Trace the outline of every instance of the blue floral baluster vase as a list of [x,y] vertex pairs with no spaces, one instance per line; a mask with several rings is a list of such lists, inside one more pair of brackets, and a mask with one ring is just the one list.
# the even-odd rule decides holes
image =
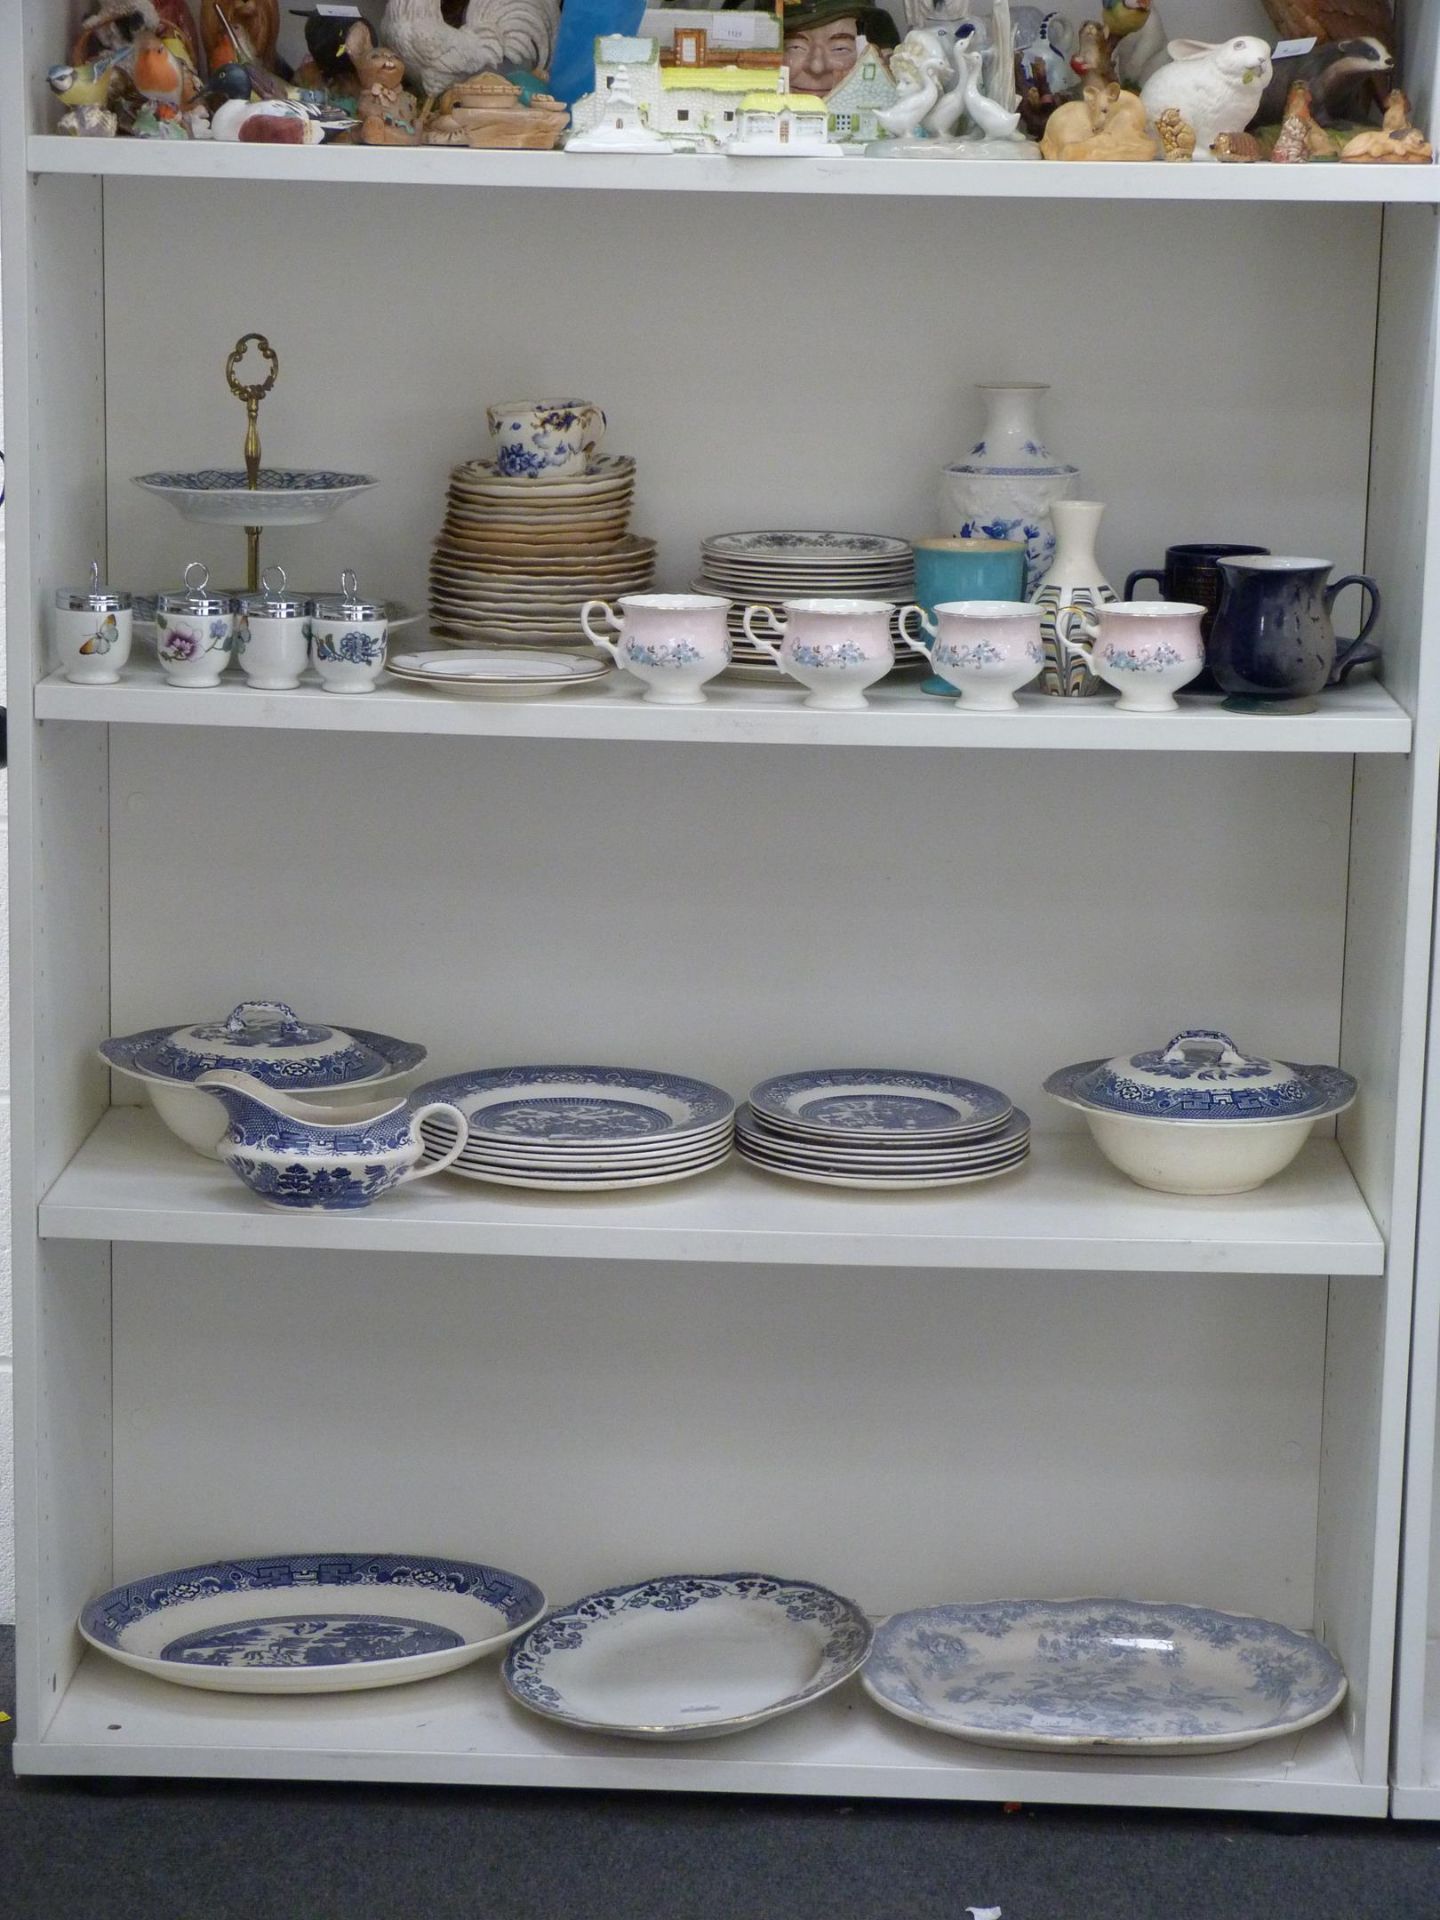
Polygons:
[[1026,598],[1032,598],[1055,559],[1055,535],[1051,517],[1052,505],[1072,492],[1079,469],[1056,460],[1041,440],[1038,425],[1039,401],[1049,388],[1043,385],[979,387],[987,412],[984,433],[965,460],[945,468],[942,484],[942,509],[947,531],[962,537],[1025,541],[1027,549]]

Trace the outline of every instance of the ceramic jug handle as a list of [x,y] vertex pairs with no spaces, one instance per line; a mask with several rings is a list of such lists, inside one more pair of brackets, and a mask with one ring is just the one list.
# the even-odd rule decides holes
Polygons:
[[460,1154],[468,1140],[468,1119],[456,1106],[441,1101],[424,1105],[411,1113],[412,1124],[418,1134],[420,1122],[430,1115],[442,1115],[454,1124],[456,1131],[454,1143],[436,1160],[428,1163],[422,1162],[402,1173],[396,1185],[402,1184],[446,1170]]
[[785,625],[768,605],[747,605],[742,616],[743,628],[747,638],[756,646],[780,663],[780,644],[755,632],[753,621],[762,618],[782,644],[786,633]]
[[917,603],[911,603],[900,608],[897,618],[897,629],[900,640],[909,649],[927,659],[930,657],[930,648],[908,631],[912,617],[918,620],[923,631],[929,634],[933,640],[937,632],[936,624],[925,608]]
[[591,625],[591,614],[596,613],[618,632],[622,631],[622,623],[611,606],[603,600],[595,599],[586,602],[581,611],[581,624],[588,639],[623,666],[624,662],[618,649],[613,641]]
[[1346,576],[1328,588],[1326,596],[1327,609],[1333,607],[1340,593],[1350,585],[1358,586],[1368,594],[1370,602],[1368,614],[1358,635],[1353,640],[1337,641],[1336,664],[1331,676],[1331,684],[1341,684],[1358,667],[1378,661],[1381,657],[1380,649],[1367,643],[1380,615],[1383,601],[1378,586],[1369,576],[1356,574]]
[[[1067,658],[1073,656],[1083,661],[1087,668],[1093,671],[1092,647],[1099,633],[1091,609],[1074,604],[1057,609],[1054,619],[1056,638],[1062,655]],[[1088,638],[1083,642],[1070,638],[1070,626],[1072,619],[1087,632]]]
[[1123,598],[1127,603],[1135,599],[1135,589],[1139,584],[1149,581],[1161,588],[1161,597],[1164,598],[1164,573],[1160,570],[1147,570],[1132,572],[1127,578]]

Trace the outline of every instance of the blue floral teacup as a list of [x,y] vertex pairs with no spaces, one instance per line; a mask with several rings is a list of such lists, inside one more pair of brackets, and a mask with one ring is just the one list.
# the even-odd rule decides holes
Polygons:
[[567,399],[500,403],[487,409],[487,421],[497,446],[497,465],[501,475],[545,479],[586,474],[601,442],[607,422],[602,408],[587,400]]
[[[226,1067],[201,1075],[194,1084],[215,1096],[225,1108],[229,1123],[218,1156],[262,1201],[288,1209],[347,1210],[365,1206],[399,1184],[444,1170],[460,1155],[468,1137],[468,1121],[458,1108],[439,1101],[412,1109],[405,1098],[363,1107],[327,1105],[281,1095],[255,1076]],[[446,1117],[455,1129],[454,1143],[437,1159],[422,1166],[421,1121],[435,1113]]]

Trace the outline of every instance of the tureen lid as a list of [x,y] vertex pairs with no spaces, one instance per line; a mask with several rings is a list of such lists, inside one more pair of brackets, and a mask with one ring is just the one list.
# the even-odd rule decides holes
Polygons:
[[227,597],[219,596],[209,590],[209,570],[202,562],[192,561],[185,569],[183,591],[163,593],[157,597],[157,610],[167,613],[182,613],[200,616],[222,615],[232,611],[232,601]]
[[133,597],[128,593],[109,589],[100,585],[100,570],[98,560],[92,560],[90,584],[88,588],[76,589],[58,588],[55,594],[55,604],[58,609],[70,611],[115,612],[131,609]]
[[300,1021],[290,1007],[277,1001],[241,1002],[221,1021],[155,1028],[104,1042],[99,1051],[112,1066],[149,1078],[189,1083],[211,1069],[229,1067],[248,1072],[274,1088],[318,1089],[362,1082],[410,1070],[425,1058],[425,1047],[381,1034]]
[[1355,1097],[1356,1082],[1338,1068],[1298,1066],[1242,1054],[1229,1036],[1216,1030],[1195,1029],[1176,1034],[1165,1047],[1063,1068],[1044,1083],[1048,1092],[1079,1106],[1111,1113],[1182,1120],[1234,1120],[1314,1117],[1339,1111]]

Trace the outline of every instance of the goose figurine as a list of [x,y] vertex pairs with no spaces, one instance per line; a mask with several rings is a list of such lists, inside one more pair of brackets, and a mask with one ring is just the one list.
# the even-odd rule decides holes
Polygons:
[[[876,113],[879,126],[896,141],[919,146],[923,141],[920,126],[939,104],[951,66],[940,35],[926,28],[910,31],[891,57],[891,73],[899,91],[894,105]],[[871,142],[872,151],[889,151],[889,142]]]
[[984,141],[1011,142],[1017,138],[1020,124],[1019,111],[1007,111],[986,95],[981,86],[982,57],[978,49],[968,48],[958,53],[963,75],[963,97],[965,112],[973,124],[979,129]]

